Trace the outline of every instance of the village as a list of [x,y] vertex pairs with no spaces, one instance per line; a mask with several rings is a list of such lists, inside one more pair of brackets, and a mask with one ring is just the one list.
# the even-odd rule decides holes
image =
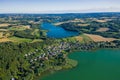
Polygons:
[[35,63],[37,62],[39,65],[39,67],[44,67],[46,64],[43,62],[48,61],[50,64],[51,59],[55,60],[53,62],[58,60],[59,61],[55,64],[54,62],[54,65],[51,66],[60,66],[63,62],[65,65],[65,61],[67,54],[68,56],[68,52],[75,51],[86,51],[95,49],[100,48],[118,48],[120,47],[120,43],[119,45],[117,41],[117,43],[115,42],[90,42],[85,44],[81,44],[79,41],[73,42],[66,42],[60,41],[62,42],[58,42],[57,44],[54,44],[47,46],[41,50],[37,49],[36,48],[33,52],[29,52],[23,56],[26,58],[24,59],[28,60],[31,65],[32,70],[33,69],[37,68],[36,67]]

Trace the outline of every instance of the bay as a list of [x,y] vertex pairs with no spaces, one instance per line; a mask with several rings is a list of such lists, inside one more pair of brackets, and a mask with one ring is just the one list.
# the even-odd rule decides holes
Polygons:
[[75,68],[67,70],[58,71],[54,73],[52,73],[48,75],[43,76],[40,80],[120,80],[120,50],[112,49],[99,49],[101,50],[91,51],[75,52],[74,52],[70,54],[69,53],[69,58],[73,59],[78,61],[78,65]]

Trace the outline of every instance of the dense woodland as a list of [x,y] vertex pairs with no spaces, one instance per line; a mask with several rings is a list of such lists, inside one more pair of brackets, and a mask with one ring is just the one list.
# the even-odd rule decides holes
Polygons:
[[[1,43],[0,44],[0,64],[3,64],[1,65],[0,66],[0,80],[9,80],[13,78],[16,80],[34,80],[32,79],[36,77],[35,76],[41,75],[41,73],[47,70],[53,69],[54,70],[58,69],[59,71],[59,67],[61,69],[60,65],[61,66],[64,68],[68,66],[69,68],[69,66],[71,67],[67,61],[67,58],[65,58],[65,52],[57,53],[55,54],[51,53],[49,54],[51,55],[45,54],[47,50],[46,50],[48,45],[49,46],[53,45],[53,40],[51,41],[52,40],[47,40],[47,41],[40,43],[39,42],[33,43],[22,43],[18,45],[19,44],[15,44],[11,42]],[[51,52],[54,47],[51,47],[51,48],[50,52]],[[57,45],[55,41],[54,44],[55,45]],[[66,64],[67,66],[65,66]]]

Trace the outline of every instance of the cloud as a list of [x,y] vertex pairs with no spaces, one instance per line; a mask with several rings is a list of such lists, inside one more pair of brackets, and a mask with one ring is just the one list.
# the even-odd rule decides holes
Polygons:
[[120,12],[120,8],[110,7],[106,8],[93,8],[82,10],[79,11],[83,12]]

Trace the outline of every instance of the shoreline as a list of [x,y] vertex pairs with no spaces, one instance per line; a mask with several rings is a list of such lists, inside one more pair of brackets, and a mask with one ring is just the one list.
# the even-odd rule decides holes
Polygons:
[[[68,55],[73,54],[74,52],[83,52],[84,51],[74,50],[74,51],[71,51],[67,54],[67,58],[73,60],[77,62],[77,64],[75,66],[71,66],[71,68],[66,68],[66,69],[59,69],[59,70],[51,69],[51,70],[49,69],[49,70],[45,71],[45,73],[43,72],[43,74],[41,74],[41,76],[39,76],[39,78],[34,78],[38,80],[41,80],[42,77],[48,76],[46,76],[52,74],[58,71],[64,71],[64,70],[69,70],[75,68],[78,65],[78,61],[77,60],[75,60],[68,57]],[[101,49],[108,49],[109,50],[110,49],[110,50],[119,50],[119,48],[96,48],[97,49],[85,50],[85,51],[90,51],[91,53],[93,51],[101,50]],[[50,71],[50,72],[46,73],[47,71]],[[41,77],[41,78],[40,78]]]
[[[37,80],[41,80],[41,78],[54,73],[58,71],[69,70],[69,69],[72,69],[75,68],[78,65],[78,62],[76,60],[73,60],[73,59],[69,59],[76,62],[76,63],[75,65],[55,66],[54,68],[51,68],[42,73],[42,72],[40,76],[37,76],[34,78],[36,80],[37,79]],[[59,67],[59,69],[55,69],[55,67],[57,68],[57,67]],[[69,66],[68,68],[67,66]],[[67,67],[67,68],[66,68]],[[49,72],[48,72],[49,71]]]

